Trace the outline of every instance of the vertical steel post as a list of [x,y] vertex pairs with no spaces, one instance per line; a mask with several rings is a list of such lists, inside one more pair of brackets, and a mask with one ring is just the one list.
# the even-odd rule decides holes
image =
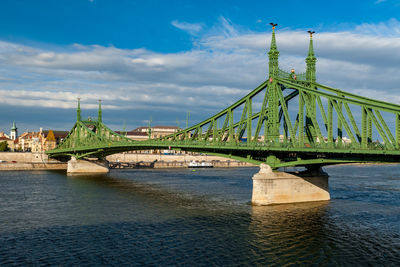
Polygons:
[[75,142],[74,146],[76,147],[79,146],[80,142],[80,123],[79,123],[81,120],[81,115],[80,102],[80,98],[78,98],[77,116],[76,130],[75,134],[76,134],[75,138]]
[[[187,111],[186,122],[186,129],[188,128],[190,113],[191,112]],[[188,140],[190,137],[190,133],[188,130],[185,135],[184,140]]]
[[367,148],[368,141],[367,134],[367,112],[365,108],[366,107],[361,107],[362,118],[361,125],[361,147],[363,148]]
[[81,115],[80,102],[80,98],[77,98],[78,100],[77,115],[77,121],[81,121]]
[[288,127],[287,122],[285,116],[283,116],[283,120],[284,136],[284,140],[288,140]]
[[267,123],[266,114],[264,120],[263,118],[264,132],[264,142],[268,141],[267,140]]
[[327,118],[328,126],[327,124],[328,132],[328,146],[331,147],[333,146],[333,106],[331,101],[333,100],[329,99],[328,100],[328,120]]
[[203,133],[202,128],[202,126],[199,126],[198,131],[198,133],[197,140],[200,141],[202,137],[202,131]]
[[[338,137],[337,138],[339,147],[341,144],[342,146],[342,139],[343,135],[342,128],[342,121],[340,119],[338,114],[337,117],[337,128],[338,126],[337,133]],[[337,113],[342,112],[342,102],[340,101],[338,101],[338,109]]]
[[101,128],[102,120],[102,112],[101,105],[101,101],[99,98],[98,102],[99,101],[98,118],[97,123],[97,132],[100,136],[101,134],[101,130],[102,126]]
[[232,109],[229,109],[228,113],[229,117],[229,142],[234,141],[234,134],[233,123],[234,125],[233,118],[233,113]]
[[212,121],[213,127],[213,137],[212,139],[214,143],[216,142],[217,132],[217,120],[213,119]]
[[251,143],[252,141],[252,107],[252,102],[251,98],[247,98],[246,100],[247,104],[247,138],[247,143]]
[[398,149],[400,146],[400,113],[396,113],[395,117],[396,121],[396,148]]
[[276,81],[272,81],[272,83],[270,83],[269,95],[268,118],[268,133],[269,139],[273,141],[274,142],[278,142],[279,140],[280,131],[279,114],[279,103],[278,94],[277,90],[280,90],[279,86],[278,86]]
[[298,126],[299,132],[299,147],[303,147],[304,145],[304,104],[303,93],[301,92],[299,92],[299,112],[298,110],[299,120]]
[[317,137],[315,128],[312,120],[316,121],[316,100],[314,95],[304,93],[303,95],[306,99],[307,97],[309,107],[306,110],[306,114],[305,127],[307,135],[308,138],[310,143],[314,143],[315,142]]
[[102,112],[101,105],[101,101],[99,98],[98,103],[99,101],[98,116],[98,122],[101,123],[102,121]]
[[372,119],[368,114],[367,119],[367,143],[371,143],[372,141]]

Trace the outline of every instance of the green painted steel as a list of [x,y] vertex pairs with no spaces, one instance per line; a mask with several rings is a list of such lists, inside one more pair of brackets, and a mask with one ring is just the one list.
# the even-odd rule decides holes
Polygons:
[[[45,152],[51,157],[63,159],[92,157],[102,158],[111,154],[134,150],[161,149],[171,149],[205,153],[222,156],[256,164],[265,162],[274,168],[296,166],[324,165],[360,162],[400,162],[400,105],[393,104],[360,96],[322,85],[317,82],[316,69],[317,59],[314,52],[313,36],[314,32],[309,31],[310,36],[308,53],[305,60],[306,72],[298,74],[293,69],[289,72],[279,69],[279,53],[275,33],[276,24],[272,24],[272,37],[269,51],[268,76],[266,81],[245,96],[208,119],[173,134],[160,138],[143,141],[134,141],[111,130],[102,122],[101,102],[99,101],[98,119],[84,121],[81,117],[80,101],[78,98],[77,121],[67,137],[56,149]],[[262,103],[257,97],[261,93]]]

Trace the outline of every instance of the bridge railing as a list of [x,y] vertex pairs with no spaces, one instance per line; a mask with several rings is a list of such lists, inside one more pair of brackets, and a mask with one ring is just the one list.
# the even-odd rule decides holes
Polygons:
[[306,73],[303,73],[297,74],[293,72],[288,72],[283,70],[279,68],[278,71],[278,77],[281,78],[285,78],[292,79],[300,81],[306,81]]

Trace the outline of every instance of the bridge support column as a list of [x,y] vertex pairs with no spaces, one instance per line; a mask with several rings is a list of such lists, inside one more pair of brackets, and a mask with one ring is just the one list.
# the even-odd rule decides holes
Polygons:
[[70,174],[74,174],[95,173],[108,173],[109,171],[108,165],[108,161],[104,160],[77,160],[76,158],[72,157],[70,161],[68,161],[67,173]]
[[259,173],[256,173],[253,177],[252,205],[266,205],[301,202],[322,201],[329,200],[330,196],[328,188],[328,175],[319,168],[315,170],[298,173],[273,172],[270,166],[266,164],[261,164]]

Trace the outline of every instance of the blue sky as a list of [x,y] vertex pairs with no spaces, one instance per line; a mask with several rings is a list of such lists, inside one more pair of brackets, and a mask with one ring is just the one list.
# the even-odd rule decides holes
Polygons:
[[177,119],[183,127],[187,111],[191,112],[191,123],[208,117],[241,97],[264,81],[266,72],[266,52],[270,39],[270,28],[267,24],[272,21],[278,23],[277,41],[281,56],[280,60],[282,68],[303,70],[308,41],[306,31],[312,29],[317,32],[314,45],[319,59],[317,66],[319,82],[349,91],[393,102],[400,103],[400,17],[400,0],[335,1],[329,4],[325,1],[156,1],[67,0],[28,1],[0,1],[0,131],[9,131],[12,121],[16,121],[21,131],[36,130],[40,127],[69,130],[75,119],[75,99],[80,96],[83,101],[84,115],[96,115],[96,100],[102,98],[104,105],[104,121],[114,129],[121,129],[125,122],[128,130],[145,125],[151,115],[154,124],[176,125]]
[[337,0],[329,4],[324,1],[300,1],[296,0],[276,1],[211,1],[207,0],[199,1],[161,1],[145,0],[141,1],[127,0],[55,0],[23,1],[19,0],[7,1],[1,1],[0,21],[1,25],[0,32],[1,39],[14,42],[41,45],[70,45],[76,43],[87,45],[96,44],[106,46],[112,45],[119,48],[146,48],[153,51],[162,52],[175,52],[192,49],[192,37],[173,26],[171,22],[175,21],[201,25],[203,32],[217,26],[219,17],[223,17],[245,30],[260,32],[266,31],[266,22],[275,21],[286,28],[297,29],[308,29],[333,30],[346,29],[362,23],[378,23],[392,18],[396,18],[400,12],[400,2],[395,0],[378,1],[374,0],[346,1]]

